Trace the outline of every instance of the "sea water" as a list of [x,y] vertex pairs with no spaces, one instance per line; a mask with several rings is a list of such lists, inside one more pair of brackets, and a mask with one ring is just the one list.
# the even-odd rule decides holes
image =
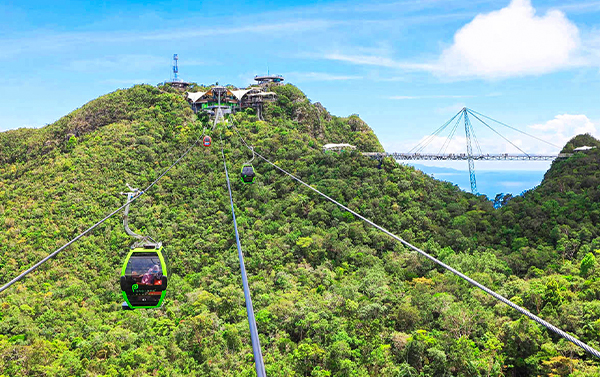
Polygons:
[[[522,194],[523,192],[534,188],[540,184],[546,171],[540,170],[476,170],[476,180],[478,193],[487,195],[492,201],[497,194],[501,193],[505,194],[509,193],[515,196]],[[471,190],[469,174],[469,170],[461,170],[443,167],[439,167],[416,164],[411,165],[436,179],[450,182],[459,186],[460,189],[470,192]]]

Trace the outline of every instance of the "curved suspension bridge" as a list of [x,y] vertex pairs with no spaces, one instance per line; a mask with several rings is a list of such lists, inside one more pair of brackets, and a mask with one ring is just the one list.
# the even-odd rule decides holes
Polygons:
[[406,153],[390,152],[392,153],[368,152],[363,153],[363,155],[376,158],[392,157],[397,160],[463,160],[467,161],[470,159],[474,160],[495,161],[551,161],[558,158],[566,158],[571,156],[571,153],[561,153],[557,155],[532,155],[510,154],[485,154],[477,155],[457,154],[448,154],[444,155],[436,154]]
[[[471,192],[476,194],[477,190],[474,161],[551,161],[558,158],[565,158],[570,157],[572,153],[563,153],[540,155],[530,154],[504,136],[488,123],[494,123],[513,130],[551,146],[560,150],[561,147],[480,113],[471,109],[464,107],[435,131],[406,153],[394,152],[384,153],[372,152],[362,153],[363,155],[378,159],[392,156],[395,160],[414,161],[438,161],[459,160],[468,161],[471,188]],[[475,133],[471,119],[475,119],[479,122],[518,150],[519,154],[510,153],[492,154],[483,153]],[[459,126],[464,125],[466,144],[466,153],[446,153],[455,135]],[[422,153],[428,146],[449,127],[448,135],[437,153]],[[475,145],[477,152],[473,153],[473,144]]]

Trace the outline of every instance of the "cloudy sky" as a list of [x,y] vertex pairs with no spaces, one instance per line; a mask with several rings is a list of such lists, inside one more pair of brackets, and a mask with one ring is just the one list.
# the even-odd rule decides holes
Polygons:
[[[169,78],[172,53],[180,54],[180,76],[188,81],[246,86],[255,75],[267,72],[283,74],[288,82],[298,85],[312,101],[320,102],[337,116],[358,113],[373,128],[388,151],[407,152],[465,106],[560,146],[576,133],[587,132],[600,137],[600,1],[474,0],[412,0],[383,2],[347,1],[231,2],[181,1],[101,1],[91,2],[57,1],[12,1],[0,3],[0,130],[44,126],[106,92],[138,83],[156,84]],[[484,153],[517,153],[517,149],[476,121],[472,122]],[[528,153],[557,153],[557,149],[498,125],[496,130]],[[454,153],[464,152],[464,129],[459,129],[446,151]],[[430,153],[439,151],[447,134],[431,144]]]

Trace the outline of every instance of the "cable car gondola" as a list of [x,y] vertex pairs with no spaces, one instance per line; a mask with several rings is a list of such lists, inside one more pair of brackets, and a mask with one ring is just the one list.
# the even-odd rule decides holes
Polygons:
[[254,168],[251,162],[253,161],[255,156],[254,153],[254,148],[250,146],[250,150],[251,148],[253,154],[252,158],[248,162],[244,163],[241,169],[241,179],[242,183],[247,184],[252,184],[254,181],[255,177],[255,173]]
[[[161,306],[166,294],[168,275],[168,261],[161,242],[156,242],[148,236],[143,236],[135,233],[129,228],[128,223],[129,204],[127,204],[124,211],[123,225],[127,234],[139,240],[133,244],[123,263],[120,279],[120,285],[125,302],[122,304],[122,308],[128,310],[143,308],[156,308]],[[127,185],[132,192],[122,194],[127,194],[127,203],[141,193],[140,189],[135,189]]]
[[134,245],[128,254],[122,268],[120,283],[123,296],[128,307],[132,309],[145,308],[155,308],[161,306],[165,296],[166,292],[168,278],[167,263],[163,250],[162,244],[149,243],[142,245]]
[[244,184],[251,184],[254,182],[255,176],[254,168],[253,168],[252,164],[247,163],[242,166],[241,171],[241,179]]
[[208,147],[212,145],[211,144],[212,140],[210,136],[206,135],[203,139],[203,143],[204,147]]

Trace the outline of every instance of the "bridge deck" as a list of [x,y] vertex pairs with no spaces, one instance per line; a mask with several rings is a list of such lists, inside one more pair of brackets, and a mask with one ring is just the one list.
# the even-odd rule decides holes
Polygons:
[[[465,154],[446,154],[442,155],[432,154],[406,153],[400,153],[394,152],[390,153],[370,152],[363,152],[362,155],[378,159],[386,157],[392,157],[397,160],[468,160],[469,156]],[[571,153],[563,153],[556,155],[525,155],[503,154],[491,154],[473,155],[472,160],[487,160],[491,161],[498,160],[527,161],[550,161],[559,158],[567,158],[571,156]]]

